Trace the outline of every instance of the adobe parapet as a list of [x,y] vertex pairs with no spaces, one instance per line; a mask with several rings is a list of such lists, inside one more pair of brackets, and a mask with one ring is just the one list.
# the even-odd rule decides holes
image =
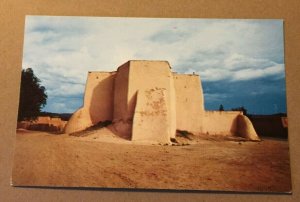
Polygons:
[[176,130],[185,130],[197,134],[201,133],[210,134],[236,135],[255,140],[259,139],[250,121],[245,116],[238,112],[227,112],[205,111],[204,106],[204,100],[202,87],[199,75],[195,74],[183,74],[171,72],[170,64],[166,61],[130,60],[117,68],[117,71],[109,72],[89,72],[85,92],[83,106],[74,113],[65,128],[65,133],[73,133],[87,128],[100,122],[111,121],[115,130],[120,136],[133,141],[157,143],[170,143],[170,139],[175,137]]

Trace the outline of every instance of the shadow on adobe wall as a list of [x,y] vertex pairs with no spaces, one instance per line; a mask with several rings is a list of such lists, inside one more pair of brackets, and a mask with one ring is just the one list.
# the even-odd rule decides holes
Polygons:
[[237,134],[238,132],[238,123],[237,125],[238,121],[238,116],[236,116],[232,122],[232,124],[230,129],[230,133],[235,135],[239,135]]
[[[89,106],[89,111],[92,123],[92,124],[96,124],[100,121],[104,121],[108,120],[112,121],[113,115],[113,99],[114,93],[113,95],[114,89],[113,91],[114,85],[114,79],[112,79],[113,75],[109,77],[100,81],[93,90],[92,95],[89,103],[84,103]],[[85,102],[88,102],[88,100],[85,100]]]

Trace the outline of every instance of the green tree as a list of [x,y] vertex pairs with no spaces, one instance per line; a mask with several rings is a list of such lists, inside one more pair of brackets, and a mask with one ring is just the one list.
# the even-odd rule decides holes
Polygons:
[[219,107],[219,111],[224,111],[224,106],[221,104]]
[[236,108],[232,108],[232,111],[242,111],[244,115],[248,116],[246,115],[249,115],[247,113],[247,109],[243,106]]
[[39,114],[42,108],[46,105],[47,97],[46,90],[44,86],[41,86],[40,82],[42,82],[35,75],[32,69],[31,68],[27,68],[22,70],[21,80],[20,95],[19,107],[18,116],[18,121],[25,120],[31,120],[36,119],[36,118]]

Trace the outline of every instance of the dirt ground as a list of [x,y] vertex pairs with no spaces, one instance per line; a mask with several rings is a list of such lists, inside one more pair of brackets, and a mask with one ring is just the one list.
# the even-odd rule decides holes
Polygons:
[[247,142],[235,139],[229,139],[218,137],[210,137],[200,136],[191,141],[186,141],[189,145],[180,146],[146,145],[138,144],[113,136],[107,129],[103,129],[101,133],[92,133],[82,137],[69,136],[65,134],[57,135],[44,132],[37,132],[22,130],[17,131],[12,183],[16,186],[37,186],[100,187],[123,188],[177,189],[200,190],[215,190],[257,192],[291,192],[288,141],[276,139],[265,139],[260,142]]

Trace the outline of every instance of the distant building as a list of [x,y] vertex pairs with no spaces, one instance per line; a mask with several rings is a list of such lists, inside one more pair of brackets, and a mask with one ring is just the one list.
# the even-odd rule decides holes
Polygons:
[[52,118],[48,116],[38,116],[36,120],[32,121],[24,121],[18,122],[17,128],[21,128],[31,130],[45,131],[56,132],[63,132],[64,129],[66,125],[67,121],[60,120],[62,119],[60,118]]
[[133,141],[151,142],[158,143],[170,143],[170,139],[175,137],[177,130],[181,130],[188,131],[195,134],[203,133],[207,134],[230,135],[235,135],[244,137],[253,140],[259,140],[250,120],[240,112],[232,111],[205,111],[203,93],[199,75],[194,74],[180,74],[171,72],[171,67],[167,61],[140,61],[129,61],[122,65],[115,72],[89,72],[86,85],[83,106],[74,113],[67,124],[65,130],[66,133],[72,133],[83,130],[100,122],[108,121],[112,121],[113,126],[119,135]]
[[287,139],[288,137],[288,119],[286,115],[287,114],[274,114],[272,115],[250,115],[249,118],[251,121],[254,127],[257,132],[258,133],[264,136],[269,137],[282,138]]

